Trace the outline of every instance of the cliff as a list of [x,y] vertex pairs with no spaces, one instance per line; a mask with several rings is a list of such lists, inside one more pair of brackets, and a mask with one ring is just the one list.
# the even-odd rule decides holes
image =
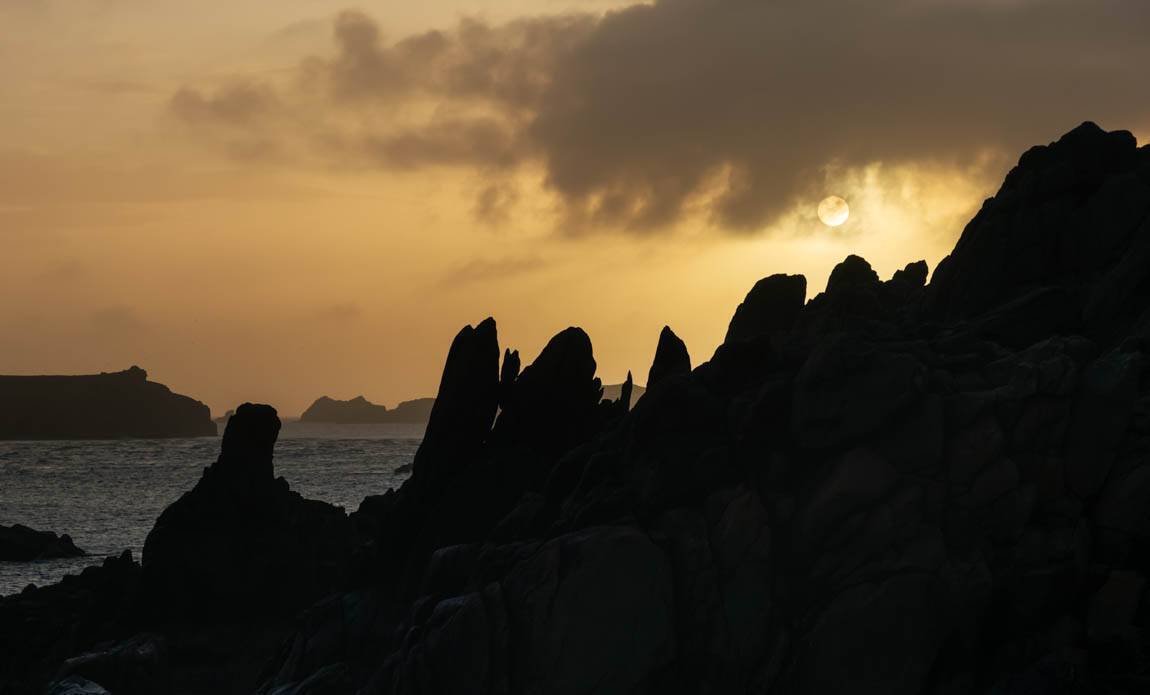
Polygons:
[[39,692],[54,676],[99,683],[113,692],[156,692],[147,684],[162,681],[178,692],[489,694],[546,693],[1028,694],[1148,692],[1150,633],[1150,155],[1128,135],[1084,124],[1053,144],[1029,151],[970,225],[929,284],[926,263],[913,262],[883,281],[863,258],[848,255],[812,300],[802,276],[774,275],[751,287],[714,356],[693,367],[684,342],[664,328],[643,397],[632,409],[630,379],[616,401],[604,400],[590,338],[575,326],[559,333],[521,370],[518,352],[501,348],[493,318],[462,328],[450,347],[424,439],[403,487],[367,497],[345,523],[342,513],[300,500],[272,475],[275,415],[259,408],[233,418],[221,457],[195,489],[163,513],[145,551],[143,571],[127,557],[63,583],[0,600],[0,682],[16,693]]
[[164,385],[147,380],[147,373],[137,366],[121,372],[74,376],[0,376],[0,439],[78,439],[157,438],[215,436],[218,431],[207,406],[189,397],[173,393]]
[[316,400],[300,417],[300,422],[342,424],[376,424],[387,423],[420,424],[427,422],[435,399],[425,398],[401,402],[395,409],[390,410],[384,406],[372,403],[361,396],[345,401],[338,400],[323,396]]

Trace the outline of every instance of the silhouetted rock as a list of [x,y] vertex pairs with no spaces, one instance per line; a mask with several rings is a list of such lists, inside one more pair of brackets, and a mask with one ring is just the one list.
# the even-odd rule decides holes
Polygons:
[[737,309],[730,323],[724,343],[748,340],[773,331],[787,330],[793,326],[806,299],[806,280],[804,276],[778,274],[763,279],[757,282]]
[[1134,137],[1126,131],[1105,132],[1093,123],[1084,123],[1051,145],[1035,147],[1024,154],[995,196],[988,200],[966,228],[952,253],[940,263],[930,287],[930,309],[933,315],[947,320],[970,319],[1040,288],[1059,288],[1072,324],[1064,329],[1123,330],[1113,322],[1128,326],[1148,310],[1142,281],[1150,270],[1142,260],[1150,250],[1150,180],[1146,179],[1150,156],[1145,148],[1137,149]]
[[60,672],[64,660],[92,650],[100,642],[121,640],[130,637],[139,616],[135,603],[140,577],[140,567],[133,560],[130,552],[126,551],[120,556],[105,559],[101,565],[86,568],[78,575],[68,575],[59,583],[42,587],[29,587],[19,594],[0,597],[0,687],[4,693],[43,693],[47,684]]
[[551,339],[534,362],[522,371],[517,380],[509,401],[502,409],[492,432],[493,441],[500,443],[522,442],[541,452],[555,452],[565,450],[587,435],[594,421],[595,409],[602,396],[602,383],[595,375],[596,366],[589,337],[581,329],[573,327],[561,332]]
[[515,382],[518,378],[521,367],[520,357],[517,350],[506,349],[501,367],[499,385],[500,392],[499,399],[499,406],[504,407],[511,399],[511,395],[513,391]]
[[373,404],[362,396],[346,401],[342,401],[323,396],[316,400],[301,416],[300,422],[342,424],[383,424],[387,423],[418,424],[427,422],[434,404],[434,398],[425,398],[401,402],[393,411],[384,406]]
[[467,326],[458,333],[450,347],[436,400],[431,412],[424,438],[415,460],[413,476],[436,479],[451,475],[454,468],[464,464],[486,438],[496,414],[500,385],[499,348],[495,321],[489,317],[475,327]]
[[691,362],[685,343],[673,332],[669,326],[664,326],[660,334],[654,358],[648,375],[647,388],[652,388],[658,383],[669,377],[679,374],[688,374],[691,370]]
[[889,283],[904,287],[909,290],[924,287],[926,283],[928,275],[928,267],[925,261],[920,260],[915,262],[910,263],[902,269],[895,272],[892,277]]
[[79,439],[158,438],[215,436],[218,431],[207,406],[186,396],[172,393],[165,385],[147,381],[147,373],[137,366],[121,372],[76,376],[0,376],[0,439]]
[[[792,693],[1145,693],[1150,637],[1150,379],[1144,366],[1150,351],[1150,228],[1150,149],[1137,150],[1129,137],[1084,126],[1051,146],[1029,151],[926,287],[927,267],[914,262],[883,283],[864,259],[850,256],[833,271],[826,290],[805,304],[803,279],[778,275],[755,286],[713,358],[689,371],[684,349],[668,339],[652,389],[628,411],[625,396],[604,401],[590,341],[580,329],[563,330],[522,373],[509,351],[501,373],[494,322],[462,330],[448,356],[439,399],[413,476],[398,489],[367,497],[353,517],[357,562],[343,583],[302,613],[255,688],[260,693]],[[145,554],[144,587],[184,620],[164,638],[194,644],[187,662],[215,665],[202,630],[222,604],[252,620],[249,604],[326,568],[310,540],[336,544],[343,530],[321,535],[327,514],[265,511],[296,507],[270,478],[270,418],[259,409],[244,413],[217,466],[157,522]],[[8,682],[43,687],[69,656],[101,652],[142,632],[127,610],[92,606],[139,580],[130,568],[82,577],[83,593],[62,584],[0,600]],[[232,637],[223,654],[244,666],[267,652]],[[199,691],[223,690],[230,676],[203,674]],[[311,583],[283,604],[298,606],[324,592]],[[254,622],[265,630],[283,624],[286,608]],[[162,548],[164,572],[153,575],[152,547]],[[309,542],[284,543],[289,528]],[[57,635],[74,624],[85,637]]]
[[70,536],[66,534],[59,536],[51,532],[35,530],[19,524],[9,526],[0,525],[0,561],[28,561],[55,558],[76,557],[86,555],[84,551],[75,546]]
[[151,612],[183,618],[215,619],[256,614],[273,614],[298,608],[336,588],[346,575],[350,552],[350,527],[342,509],[305,498],[289,490],[287,482],[274,476],[273,451],[281,424],[273,407],[245,403],[236,410],[223,436],[220,455],[193,489],[163,511],[146,540],[143,553],[144,589]]
[[[602,399],[610,401],[618,401],[622,399],[624,387],[627,385],[626,382],[621,384],[605,384],[602,388],[603,392]],[[637,385],[632,382],[630,388],[630,392],[629,407],[633,407],[642,397],[646,393],[646,389],[642,386]]]
[[843,261],[835,266],[828,279],[826,289],[826,294],[835,294],[860,289],[869,289],[875,287],[879,282],[878,276],[865,259],[852,254]]

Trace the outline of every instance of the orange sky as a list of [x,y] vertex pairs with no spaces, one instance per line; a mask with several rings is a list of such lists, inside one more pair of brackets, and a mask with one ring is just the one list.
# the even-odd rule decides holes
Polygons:
[[[144,366],[155,379],[208,403],[217,414],[245,400],[267,401],[294,416],[321,394],[386,403],[433,394],[449,340],[462,325],[495,315],[502,343],[531,358],[552,334],[571,324],[589,331],[604,381],[619,382],[630,368],[643,382],[661,326],[669,323],[686,342],[696,363],[710,357],[735,307],[757,278],[776,272],[802,272],[817,292],[833,265],[850,252],[864,255],[883,276],[920,257],[934,267],[1025,144],[1047,142],[1085,118],[1146,133],[1147,112],[1100,91],[1089,104],[1050,108],[1047,119],[1018,114],[996,121],[995,105],[955,121],[884,129],[889,119],[865,95],[883,92],[885,76],[871,71],[845,76],[842,89],[811,86],[813,72],[773,86],[772,102],[742,101],[743,88],[709,96],[715,103],[687,116],[682,104],[625,103],[629,90],[580,91],[578,116],[557,109],[567,90],[606,83],[552,47],[567,40],[587,51],[662,45],[679,35],[648,34],[675,18],[676,2],[611,14],[626,4],[572,0],[449,0],[362,3],[364,22],[382,34],[365,64],[346,70],[352,44],[333,39],[333,22],[348,5],[334,0],[246,0],[201,7],[173,0],[8,0],[0,10],[0,373],[79,373]],[[405,37],[443,27],[450,65],[438,74],[418,62],[399,70]],[[474,79],[496,79],[484,92],[453,81],[504,42],[517,42],[509,60]],[[830,231],[813,216],[820,197],[833,193],[849,199],[852,215],[846,226]],[[504,75],[525,57],[542,67],[523,78],[539,92],[520,98],[500,91],[519,82]],[[328,97],[307,78],[318,70],[328,82],[354,75],[362,92]],[[237,84],[273,95],[252,111],[225,100]],[[1096,42],[1099,55],[1122,62],[1123,42]],[[460,17],[492,30],[476,49]],[[697,147],[661,121],[701,129]],[[773,56],[747,55],[747,73],[756,76]],[[636,84],[660,86],[662,73],[635,72]],[[689,39],[705,40],[707,24],[691,17]],[[507,150],[490,153],[485,144],[509,133]],[[730,194],[746,178],[752,205]],[[370,139],[384,154],[347,152]],[[378,68],[407,86],[372,81]],[[470,139],[469,123],[498,125]],[[691,49],[703,66],[711,55],[702,43]],[[820,114],[808,130],[800,105]],[[756,131],[756,121],[794,137]],[[661,168],[698,174],[662,178]],[[901,30],[894,17],[875,32]],[[199,101],[179,107],[180,90]],[[980,118],[1004,126],[966,127]],[[635,68],[642,60],[607,56]],[[585,100],[607,98],[594,112]],[[667,80],[690,78],[680,67]],[[546,30],[540,49],[529,39]],[[700,85],[685,81],[671,95]]]

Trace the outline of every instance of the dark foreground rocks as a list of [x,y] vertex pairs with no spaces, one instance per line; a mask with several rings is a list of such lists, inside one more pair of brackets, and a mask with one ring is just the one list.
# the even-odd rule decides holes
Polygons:
[[[926,264],[912,263],[883,281],[863,258],[849,256],[811,300],[801,278],[774,275],[753,288],[713,357],[691,369],[686,347],[668,330],[660,337],[648,393],[631,408],[626,386],[617,400],[603,400],[590,339],[577,327],[560,332],[533,362],[521,368],[518,352],[501,348],[493,319],[462,330],[451,345],[434,410],[410,479],[398,490],[367,496],[345,527],[269,488],[267,417],[253,410],[242,448],[229,443],[206,479],[159,520],[141,569],[109,570],[0,601],[3,633],[75,623],[83,638],[18,645],[34,668],[7,661],[9,692],[70,677],[106,686],[95,671],[70,671],[64,666],[130,658],[142,683],[170,683],[168,692],[349,693],[492,693],[1078,694],[1150,692],[1150,168],[1150,150],[1087,123],[1055,144],[1028,152],[968,227],[929,285]],[[344,570],[317,549],[302,524],[346,537],[351,556]],[[154,680],[140,644],[164,645],[146,653],[168,654],[169,680]],[[117,587],[133,598],[117,610],[82,598]],[[150,617],[156,606],[185,606],[167,623]],[[278,597],[245,608],[259,586]],[[265,495],[283,504],[235,504]]]
[[342,509],[292,493],[286,481],[274,476],[273,449],[281,426],[275,410],[267,405],[242,404],[228,422],[217,463],[206,469],[198,484],[161,514],[146,540],[142,559],[146,607],[152,615],[185,620],[279,614],[303,607],[341,586],[347,574],[351,547],[350,526]]
[[0,439],[97,439],[194,437],[217,436],[217,428],[206,405],[189,397],[174,393],[165,385],[147,380],[147,372],[137,366],[120,372],[73,376],[0,376]]
[[90,683],[117,694],[181,692],[250,693],[262,667],[288,633],[291,615],[348,584],[353,536],[343,509],[301,497],[274,473],[273,452],[281,421],[270,406],[244,404],[230,417],[217,462],[207,468],[198,484],[163,512],[146,540],[142,566],[127,553],[60,583],[0,599],[0,693],[40,693],[50,680],[58,691],[83,693]]
[[0,525],[0,561],[30,561],[57,558],[83,557],[86,552],[76,546],[68,534],[58,535],[52,532],[35,530],[26,526],[17,524],[10,526]]

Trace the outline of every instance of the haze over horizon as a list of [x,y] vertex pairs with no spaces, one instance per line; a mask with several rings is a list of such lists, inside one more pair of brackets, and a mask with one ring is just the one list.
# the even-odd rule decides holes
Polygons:
[[[244,401],[268,402],[296,416],[317,396],[365,397],[383,404],[434,394],[450,339],[464,325],[495,316],[502,344],[519,350],[528,364],[553,334],[571,324],[589,332],[604,382],[621,382],[630,368],[642,383],[662,325],[670,323],[699,363],[721,342],[731,313],[757,279],[775,272],[804,273],[813,297],[834,265],[850,252],[864,256],[883,277],[921,257],[933,268],[1025,148],[1050,141],[1084,120],[1150,138],[1150,92],[1137,89],[1150,62],[1150,4],[1136,0],[1002,0],[764,3],[747,0],[665,0],[644,4],[587,0],[443,0],[433,3],[247,0],[205,9],[169,0],[8,0],[0,4],[0,267],[1,374],[86,373],[143,366],[153,379],[208,403],[216,416]],[[847,199],[851,218],[834,230],[818,222],[816,206],[828,194]]]

